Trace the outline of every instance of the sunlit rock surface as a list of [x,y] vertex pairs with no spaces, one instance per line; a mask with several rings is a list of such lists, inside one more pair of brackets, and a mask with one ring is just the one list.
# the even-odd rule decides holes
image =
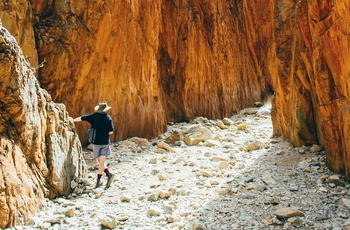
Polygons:
[[22,50],[25,57],[30,63],[32,67],[38,67],[38,54],[36,49],[34,32],[33,23],[33,17],[32,8],[28,1],[24,0],[18,0],[10,1],[0,0],[0,20],[2,25],[9,31],[11,35],[15,37]]
[[[109,111],[117,128],[112,140],[119,140],[131,136],[154,137],[165,131],[167,122],[190,120],[200,116],[211,118],[224,118],[263,99],[268,93],[274,93],[273,110],[272,116],[275,135],[282,135],[290,139],[295,146],[318,143],[326,150],[328,166],[337,173],[344,173],[349,181],[350,127],[349,83],[350,75],[349,25],[350,4],[348,0],[311,0],[307,1],[287,0],[240,0],[212,0],[168,1],[164,0],[78,1],[52,1],[36,0],[31,1],[17,0],[0,2],[1,22],[15,37],[31,67],[35,68],[43,64],[42,68],[35,69],[41,87],[47,90],[55,101],[63,103],[72,117],[92,112],[95,105],[101,100],[105,100],[114,108]],[[5,45],[1,55],[1,121],[4,125],[0,127],[2,156],[10,157],[3,152],[12,152],[25,162],[36,162],[22,167],[19,173],[11,172],[15,167],[13,162],[2,171],[4,178],[15,175],[10,181],[24,180],[20,173],[37,175],[26,189],[12,189],[10,193],[27,194],[18,197],[31,197],[33,193],[38,200],[42,197],[66,192],[63,188],[69,180],[57,181],[63,163],[52,159],[66,159],[52,157],[48,153],[58,154],[69,145],[78,153],[80,147],[69,123],[67,113],[63,105],[54,104],[47,93],[41,89],[37,83],[21,83],[22,88],[10,86],[23,76],[16,70],[15,52]],[[0,182],[2,223],[14,223],[17,215],[13,209],[22,198],[9,202],[4,195],[10,182]],[[79,123],[76,128],[80,138],[85,144],[87,124]],[[31,199],[20,214],[24,217],[39,205]],[[74,173],[70,172],[65,175],[70,178]],[[47,169],[57,167],[57,171]],[[74,171],[80,171],[80,165]]]
[[[229,116],[243,108],[250,106],[269,90],[267,79],[275,69],[275,64],[268,58],[274,55],[273,44],[273,3],[267,0],[259,1],[188,1],[139,0],[135,1],[91,1],[87,4],[74,1],[56,1],[43,7],[43,2],[34,1],[33,10],[39,19],[35,26],[36,37],[40,63],[45,61],[45,66],[39,70],[39,79],[43,87],[52,94],[53,99],[64,103],[73,117],[92,112],[95,105],[101,100],[106,100],[113,108],[110,112],[118,129],[113,140],[131,136],[154,137],[164,132],[169,121],[181,121],[193,119],[197,116],[204,116],[212,118]],[[87,125],[78,124],[79,135],[85,143]]]
[[350,135],[350,93],[349,88],[350,80],[350,26],[349,22],[350,14],[350,4],[349,0],[331,1],[322,0],[304,1],[282,1],[276,1],[276,8],[275,25],[279,74],[275,76],[275,98],[273,118],[274,128],[274,133],[288,137],[294,145],[301,145],[319,142],[326,149],[328,166],[336,172],[346,173],[346,178],[350,179]]
[[85,163],[82,157],[82,149],[77,135],[74,131],[67,112],[64,105],[54,103],[47,91],[40,88],[32,69],[24,57],[21,50],[16,41],[4,27],[0,27],[0,158],[0,228],[9,227],[27,220],[30,216],[41,208],[44,198],[70,194],[70,183],[73,178],[84,175]]

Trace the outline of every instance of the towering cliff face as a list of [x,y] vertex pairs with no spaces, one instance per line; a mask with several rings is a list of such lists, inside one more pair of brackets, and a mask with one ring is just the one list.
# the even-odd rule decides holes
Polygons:
[[[244,107],[250,106],[269,90],[265,79],[276,69],[270,57],[274,56],[273,43],[273,3],[267,0],[259,1],[223,1],[219,0],[205,1],[155,1],[147,0],[127,1],[90,1],[88,5],[84,3],[60,1],[45,4],[40,1],[33,1],[33,10],[39,19],[35,27],[40,62],[46,61],[45,66],[39,70],[40,82],[53,96],[53,100],[62,101],[73,116],[89,113],[100,100],[105,100],[112,106],[111,115],[118,129],[114,140],[131,136],[153,137],[165,131],[167,122],[188,120],[197,116],[215,118],[228,116]],[[87,126],[79,125],[80,137],[85,141],[85,133]],[[267,11],[260,11],[263,6]],[[259,19],[261,23],[255,23]]]
[[281,134],[287,137],[296,145],[310,144],[318,142],[326,149],[328,166],[334,171],[340,173],[345,173],[346,177],[350,180],[350,141],[349,137],[350,123],[350,93],[349,89],[350,69],[350,26],[349,22],[350,12],[350,2],[346,0],[334,1],[328,0],[294,1],[276,1],[276,30],[277,54],[279,61],[279,74],[275,76],[275,87],[276,92],[273,117],[275,134]]
[[77,135],[71,128],[75,126],[69,122],[68,115],[63,104],[55,104],[48,93],[40,88],[32,69],[25,59],[16,41],[5,28],[0,26],[0,228],[8,227],[23,222],[40,208],[45,197],[53,197],[59,195],[68,195],[70,191],[70,183],[73,178],[84,174],[84,162],[80,143]]
[[[190,1],[174,2],[164,1],[162,8],[162,26],[160,34],[160,41],[158,55],[159,70],[163,104],[168,120],[175,119],[177,121],[198,116],[204,116],[212,118],[227,116],[245,107],[250,106],[257,100],[261,99],[263,93],[267,92],[267,77],[274,71],[273,62],[269,62],[269,57],[273,56],[273,28],[273,4],[269,1]],[[259,11],[262,6],[266,7],[267,12]],[[256,17],[261,20],[261,24],[255,24]]]
[[15,37],[23,52],[23,53],[32,66],[33,67],[38,67],[38,56],[37,51],[35,47],[35,40],[33,24],[32,22],[33,20],[32,8],[28,1],[24,0],[16,0],[14,1],[0,1],[0,16],[1,24],[8,30],[11,35]]
[[[274,134],[288,137],[294,145],[319,143],[326,149],[328,165],[333,171],[344,173],[350,181],[350,124],[349,83],[350,72],[349,31],[350,5],[349,0],[194,0],[169,0],[63,1],[32,0],[30,5],[24,0],[0,1],[0,17],[4,25],[15,37],[33,68],[41,63],[45,66],[36,71],[41,85],[53,95],[53,101],[63,102],[72,116],[90,113],[100,100],[106,100],[113,108],[110,113],[118,129],[113,141],[131,136],[153,137],[165,131],[167,122],[188,120],[197,116],[212,118],[224,117],[251,105],[268,93],[274,92],[273,111]],[[32,73],[23,78],[17,69],[14,53],[8,45],[3,45],[1,57],[0,99],[2,110],[0,120],[2,162],[8,162],[0,174],[0,217],[2,226],[14,223],[19,216],[24,216],[37,208],[35,199],[24,206],[22,201],[35,196],[39,200],[51,191],[52,195],[67,193],[68,179],[82,170],[80,163],[73,167],[73,171],[65,174],[60,170],[67,164],[80,161],[76,155],[81,149],[67,119],[65,107],[53,103],[47,93],[39,88]],[[29,182],[24,175],[11,172],[12,168],[22,165],[14,162],[28,162],[21,168],[36,178]],[[87,126],[79,124],[77,130],[84,143]],[[54,160],[63,153],[69,153],[61,159],[68,159],[63,162]],[[25,189],[19,191],[18,186],[25,183]],[[13,196],[23,197],[14,202]],[[61,184],[59,177],[65,178]],[[17,205],[19,212],[14,211]]]

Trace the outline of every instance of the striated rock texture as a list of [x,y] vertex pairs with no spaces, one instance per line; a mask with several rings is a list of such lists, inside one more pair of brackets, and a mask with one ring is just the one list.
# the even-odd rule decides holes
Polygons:
[[38,67],[38,54],[36,48],[34,31],[33,24],[33,19],[32,8],[28,1],[24,0],[7,1],[3,0],[0,3],[0,19],[3,26],[9,31],[11,35],[15,37],[23,52],[26,58],[30,63],[32,67]]
[[[39,70],[39,78],[41,85],[53,95],[53,99],[64,103],[73,117],[92,112],[95,105],[101,100],[106,100],[113,108],[110,113],[118,129],[113,140],[121,139],[129,136],[154,137],[165,131],[167,122],[189,120],[199,116],[205,116],[211,118],[221,118],[232,114],[247,106],[251,106],[271,89],[268,79],[276,69],[276,64],[270,61],[270,57],[274,55],[273,42],[273,2],[266,0],[245,1],[211,0],[184,0],[168,1],[164,0],[102,1],[89,1],[89,4],[78,1],[37,1],[33,1],[33,13],[37,15],[35,25],[36,41],[40,62],[45,62],[45,66]],[[87,124],[77,124],[82,142],[86,141]],[[260,11],[264,7],[267,11]]]
[[294,145],[301,145],[319,142],[326,149],[328,166],[335,172],[345,174],[350,181],[350,89],[350,26],[349,22],[350,14],[350,1],[346,0],[333,1],[329,0],[294,1],[286,0],[276,1],[276,10],[275,23],[278,65],[279,74],[275,76],[275,95],[273,119],[274,133],[288,137]]
[[[270,93],[274,93],[273,114],[274,134],[286,136],[296,146],[319,143],[326,149],[328,166],[337,173],[344,173],[349,181],[350,153],[349,77],[350,73],[349,31],[350,5],[349,0],[242,0],[169,0],[68,1],[58,0],[54,1],[38,0],[27,1],[21,0],[8,1],[2,0],[0,4],[2,22],[15,36],[31,66],[36,67],[43,62],[43,67],[36,70],[41,86],[50,92],[54,101],[63,102],[72,117],[92,112],[95,105],[101,100],[106,100],[113,108],[110,112],[117,128],[113,141],[131,136],[154,137],[165,131],[167,122],[189,120],[199,116],[211,118],[223,118],[251,105]],[[65,109],[53,103],[35,83],[35,90],[29,95],[47,99],[34,102],[18,95],[16,101],[1,102],[7,97],[0,97],[1,103],[13,111],[4,121],[11,117],[11,123],[6,123],[19,137],[27,132],[33,132],[29,138],[22,138],[18,150],[29,163],[33,158],[28,158],[29,152],[46,152],[35,161],[38,168],[43,177],[56,193],[60,193],[49,180],[51,174],[43,166],[54,167],[56,162],[46,164],[47,151],[37,151],[46,148],[48,143],[64,145],[68,141],[69,145],[76,146],[74,134],[70,130]],[[49,140],[47,128],[61,134],[61,127],[65,138],[46,142],[39,147],[28,147],[28,141],[36,138]],[[31,131],[37,123],[28,118],[22,119],[27,111],[37,111],[43,125],[33,130],[45,130],[45,136],[41,132]],[[86,142],[87,124],[79,124],[76,129],[82,141]],[[1,138],[2,146],[17,146],[13,135],[7,139]],[[48,124],[49,111],[53,111],[57,119],[54,127]],[[3,74],[7,74],[12,62],[3,59]],[[0,84],[2,94],[12,95],[13,90],[8,91],[7,84]],[[46,195],[43,190],[38,196]]]
[[0,31],[0,228],[9,227],[24,221],[41,208],[45,197],[54,197],[58,195],[68,195],[70,191],[70,182],[74,177],[84,175],[85,163],[82,157],[82,149],[77,135],[72,128],[74,124],[70,123],[68,114],[63,104],[57,104],[52,101],[50,96],[45,90],[41,89],[34,75],[33,70],[25,59],[15,39],[2,25]]

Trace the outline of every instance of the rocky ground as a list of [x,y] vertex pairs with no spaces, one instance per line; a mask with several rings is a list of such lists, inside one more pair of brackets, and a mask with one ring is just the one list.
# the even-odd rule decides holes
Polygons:
[[84,154],[89,168],[87,178],[78,178],[71,183],[73,193],[68,197],[48,201],[46,207],[32,219],[31,223],[21,227],[25,229],[105,229],[109,228],[124,229],[272,229],[350,229],[349,211],[350,205],[349,184],[345,182],[342,176],[332,174],[326,167],[324,151],[318,145],[294,148],[284,138],[272,137],[272,125],[268,107],[262,107],[258,110],[254,108],[245,110],[238,114],[222,120],[209,120],[202,117],[188,123],[170,124],[168,131],[156,139],[148,140],[134,137],[112,145],[113,155],[108,160],[110,170],[116,174],[116,179],[109,189],[102,188],[94,189],[96,177],[96,164],[91,158],[91,152],[87,150]]

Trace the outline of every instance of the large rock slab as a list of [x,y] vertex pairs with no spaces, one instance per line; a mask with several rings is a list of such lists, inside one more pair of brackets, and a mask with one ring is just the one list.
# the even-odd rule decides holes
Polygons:
[[84,175],[84,160],[82,156],[82,149],[77,135],[74,130],[74,124],[70,123],[69,117],[64,105],[54,103],[48,93],[40,87],[33,70],[24,57],[22,52],[15,39],[4,27],[0,27],[0,138],[0,228],[12,226],[23,222],[42,206],[46,197],[50,198],[61,195],[68,195],[70,191],[70,183],[73,178]]

